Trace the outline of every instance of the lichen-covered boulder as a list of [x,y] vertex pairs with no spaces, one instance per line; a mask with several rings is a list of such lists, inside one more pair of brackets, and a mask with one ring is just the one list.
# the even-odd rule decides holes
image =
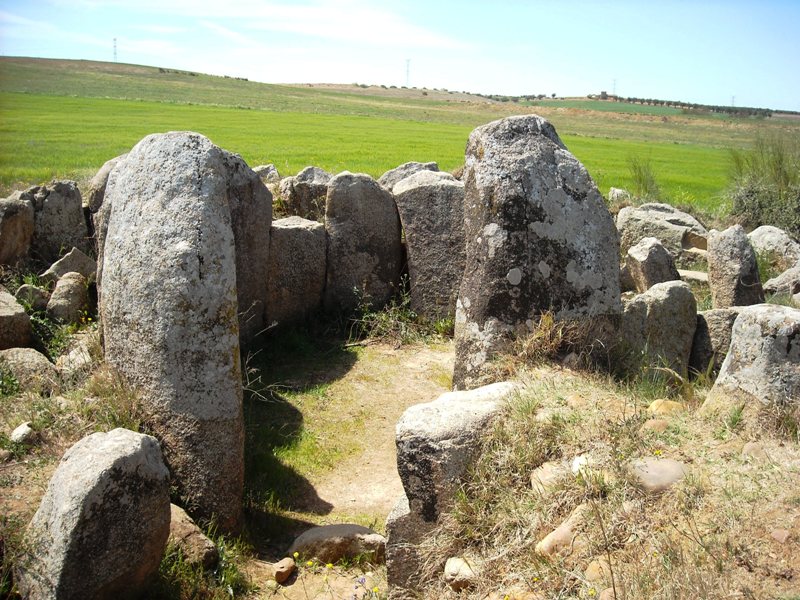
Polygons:
[[362,302],[377,307],[383,306],[398,290],[402,258],[400,221],[392,195],[367,174],[355,174],[345,171],[332,178],[329,182],[325,213],[325,223],[328,239],[328,250],[326,282],[324,305],[327,311],[350,313]]
[[510,336],[531,330],[538,314],[550,310],[560,319],[587,319],[621,313],[618,241],[615,226],[601,195],[583,165],[567,151],[551,124],[536,115],[506,118],[473,130],[467,146],[464,177],[466,261],[456,312],[454,387],[464,390],[487,383],[486,365],[493,355],[508,348]]
[[758,304],[764,302],[764,294],[761,283],[755,253],[741,225],[735,225],[721,232],[713,232],[708,238],[708,274],[713,308],[721,308]]
[[800,261],[793,266],[782,273],[763,284],[764,292],[770,294],[778,294],[790,296],[800,293]]
[[680,276],[671,255],[656,238],[649,237],[644,239],[627,250],[626,264],[629,273],[634,282],[636,290],[641,293],[658,283],[675,280],[680,280]]
[[47,270],[40,275],[40,279],[45,282],[58,281],[64,274],[72,272],[81,274],[88,281],[94,281],[97,270],[97,265],[96,261],[77,248],[72,248],[72,250],[50,266]]
[[326,237],[324,224],[294,216],[273,221],[270,238],[269,266],[267,272],[267,295],[266,308],[267,322],[270,326],[274,324],[282,325],[304,321],[321,308],[326,272]]
[[692,248],[706,249],[708,231],[696,218],[669,205],[660,203],[646,203],[639,206],[626,207],[620,210],[616,218],[616,225],[619,232],[620,248],[623,253],[646,237],[653,237],[659,240],[670,252],[674,258],[680,257],[685,250]]
[[394,188],[400,181],[421,171],[439,172],[438,164],[435,162],[419,163],[421,162],[411,161],[398,166],[386,172],[378,179],[378,183],[390,191],[395,192]]
[[264,184],[281,182],[281,177],[277,169],[274,164],[268,164],[266,165],[260,165],[253,167],[253,172],[257,174]]
[[[241,196],[234,200],[239,175],[246,191],[249,187],[249,175],[232,168],[232,162],[244,170],[242,160],[213,145],[206,137],[186,131],[147,136],[133,148],[123,163],[110,174],[103,208],[110,207],[100,275],[100,304],[106,359],[129,383],[139,388],[150,425],[162,441],[173,485],[194,516],[207,519],[215,516],[222,532],[238,529],[242,510],[244,431],[243,423],[237,287],[239,265],[233,220],[235,204],[240,203],[239,218],[249,218]],[[258,242],[268,246],[268,232]],[[245,265],[259,270],[261,265]]]
[[742,308],[733,325],[730,347],[715,383],[700,411],[706,414],[721,412],[725,414],[733,408],[744,405],[748,414],[765,409],[773,411],[787,411],[800,418],[800,310],[784,306],[762,304]]
[[697,323],[696,301],[689,285],[680,281],[670,281],[657,284],[625,304],[622,320],[621,334],[623,342],[624,358],[620,356],[622,371],[636,370],[642,367],[651,368],[669,368],[684,377],[688,371],[688,363]]
[[0,265],[14,265],[28,257],[34,231],[34,211],[32,201],[19,190],[7,198],[0,199]]
[[110,600],[139,597],[159,567],[169,531],[170,516],[169,493],[169,472],[164,464],[158,441],[153,437],[121,428],[107,433],[94,433],[80,440],[66,452],[49,483],[38,509],[25,533],[25,553],[16,565],[16,581],[23,598],[34,600],[75,600],[87,598]]
[[405,236],[410,287],[410,307],[419,315],[432,321],[454,316],[456,300],[465,265],[465,246],[463,220],[464,185],[449,174],[430,170],[422,170],[405,178],[394,186],[395,200]]
[[296,552],[308,559],[315,559],[323,563],[331,563],[363,557],[373,564],[380,564],[385,559],[385,537],[370,529],[361,525],[344,523],[321,526],[308,529],[295,539],[287,554],[292,555]]

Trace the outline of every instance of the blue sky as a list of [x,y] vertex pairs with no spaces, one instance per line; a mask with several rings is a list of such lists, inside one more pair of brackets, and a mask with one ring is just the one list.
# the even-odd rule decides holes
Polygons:
[[316,82],[406,85],[407,59],[410,63],[410,86],[505,94],[554,93],[563,96],[615,90],[619,95],[681,100],[699,103],[767,107],[800,111],[800,0],[711,2],[674,0],[661,2],[522,0],[447,1],[315,0],[0,0],[0,54],[113,61],[113,38],[117,39],[118,61],[242,77],[265,82]]

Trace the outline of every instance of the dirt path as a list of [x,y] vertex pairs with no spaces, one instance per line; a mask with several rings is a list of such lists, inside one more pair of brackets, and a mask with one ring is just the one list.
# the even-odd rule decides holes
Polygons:
[[[431,401],[450,388],[446,385],[453,366],[453,353],[452,344],[437,346],[405,346],[398,349],[385,345],[370,348],[371,353],[377,353],[379,358],[356,366],[346,377],[352,380],[372,409],[366,413],[364,428],[368,442],[364,451],[351,456],[331,471],[310,480],[320,498],[333,506],[327,518],[333,522],[349,515],[373,516],[381,528],[386,518],[403,490],[396,468],[395,425],[406,408],[415,404]],[[376,369],[380,374],[377,385],[374,381],[375,377],[365,377],[365,371],[375,374]]]

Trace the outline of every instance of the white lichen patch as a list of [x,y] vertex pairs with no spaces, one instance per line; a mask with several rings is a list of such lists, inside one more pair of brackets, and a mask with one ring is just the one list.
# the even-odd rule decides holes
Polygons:
[[483,229],[482,234],[486,242],[489,258],[494,258],[495,254],[504,244],[507,238],[507,232],[501,228],[497,223],[488,223]]
[[550,266],[543,260],[538,263],[538,267],[539,271],[545,279],[549,278],[552,271]]
[[506,278],[511,285],[516,286],[520,284],[522,280],[522,271],[520,268],[514,267],[507,273]]

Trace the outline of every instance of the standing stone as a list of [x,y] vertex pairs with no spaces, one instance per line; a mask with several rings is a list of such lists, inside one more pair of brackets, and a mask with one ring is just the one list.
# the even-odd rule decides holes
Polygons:
[[470,136],[466,152],[465,183],[465,219],[466,265],[456,312],[456,353],[454,387],[459,390],[474,387],[486,381],[484,367],[493,355],[508,348],[511,336],[529,331],[540,312],[552,310],[559,319],[589,318],[620,313],[620,279],[617,236],[613,221],[598,190],[584,167],[566,149],[550,123],[535,115],[503,119],[478,128]]
[[55,181],[49,185],[31,188],[22,194],[33,203],[35,224],[31,250],[33,255],[41,260],[51,263],[58,259],[62,253],[73,247],[77,247],[83,251],[90,251],[89,233],[84,216],[80,191],[74,181]]
[[696,373],[701,374],[706,373],[711,365],[710,370],[712,374],[718,373],[730,347],[732,326],[740,311],[735,308],[715,309],[699,312],[697,316],[697,325],[692,346],[689,363],[690,368]]
[[87,598],[115,600],[140,596],[152,576],[157,572],[168,536],[170,519],[169,490],[169,474],[164,464],[158,442],[155,438],[123,429],[116,429],[110,432],[91,434],[75,444],[64,455],[25,534],[26,553],[18,563],[15,575],[22,597],[32,600],[75,600]]
[[267,273],[267,299],[266,303],[267,323],[281,325],[294,322],[303,322],[321,308],[326,272],[326,238],[324,224],[294,216],[273,221],[270,237],[269,265]]
[[268,164],[266,165],[259,165],[253,168],[253,172],[257,174],[263,183],[267,184],[270,183],[280,183],[281,177],[277,169],[274,164]]
[[239,526],[243,485],[243,448],[244,440],[237,304],[237,282],[230,163],[234,158],[199,134],[184,132],[150,135],[137,144],[120,167],[111,171],[104,206],[111,206],[102,262],[100,306],[107,360],[131,384],[139,388],[153,429],[162,442],[175,488],[195,517],[207,519],[215,515],[222,531],[233,531]]
[[773,413],[787,412],[796,419],[800,417],[800,310],[784,306],[764,304],[743,308],[734,322],[729,350],[716,381],[700,411],[704,413],[726,412],[738,406],[745,405],[747,415],[764,408]]
[[401,181],[421,171],[439,172],[439,168],[437,162],[431,162],[423,163],[411,161],[387,171],[378,179],[378,183],[389,191],[395,192],[394,187]]
[[332,178],[328,187],[325,217],[325,225],[328,236],[328,253],[325,296],[324,303],[326,310],[349,313],[355,309],[362,300],[377,308],[383,306],[398,289],[402,256],[400,222],[392,195],[366,174],[355,174],[345,171]]
[[712,232],[708,241],[708,272],[713,308],[725,308],[733,306],[745,306],[764,302],[764,294],[761,283],[755,254],[741,225],[735,225],[721,232]]
[[32,241],[34,229],[34,212],[32,202],[20,192],[16,192],[7,198],[0,200],[0,265],[14,265],[27,257]]
[[386,565],[390,599],[417,598],[425,583],[419,576],[423,561],[419,545],[427,534],[435,528],[440,516],[450,508],[456,491],[480,448],[480,440],[485,431],[500,414],[505,402],[518,389],[512,382],[502,382],[469,391],[445,393],[434,401],[413,406],[406,410],[396,426],[397,467],[405,491],[387,519]]
[[454,316],[456,300],[465,265],[465,246],[463,221],[464,185],[449,174],[426,170],[422,170],[404,179],[394,186],[395,200],[405,236],[410,284],[410,306],[417,314],[432,321]]
[[665,367],[673,370],[683,377],[687,374],[688,363],[697,323],[696,301],[689,285],[680,281],[670,281],[655,285],[626,304],[623,315],[621,332],[624,346],[627,356],[622,359],[622,371],[636,370],[643,365],[656,368]]
[[658,283],[675,280],[680,280],[680,276],[671,255],[657,239],[652,237],[643,238],[638,244],[628,249],[626,263],[630,274],[635,284],[636,291],[641,293]]
[[123,154],[105,162],[100,169],[89,182],[88,191],[88,205],[89,209],[93,214],[98,212],[103,203],[108,179],[111,172],[128,154]]
[[324,205],[329,183],[332,177],[330,173],[318,167],[308,166],[295,176],[281,180],[279,189],[280,195],[283,200],[285,209],[289,215],[313,219],[324,213]]
[[[270,227],[272,216],[272,202],[270,193],[239,155],[231,153],[214,145],[205,137],[191,132],[172,132],[165,134],[155,134],[174,146],[172,150],[165,149],[165,157],[185,150],[197,155],[197,173],[204,174],[202,164],[207,161],[215,164],[213,171],[215,190],[217,185],[216,177],[223,177],[222,193],[229,208],[229,222],[232,226],[235,245],[236,275],[235,279],[239,314],[239,326],[241,345],[246,346],[254,342],[256,337],[265,327],[265,306]],[[104,247],[114,197],[127,194],[120,180],[125,181],[141,168],[141,164],[128,164],[126,159],[109,174],[104,201],[95,219],[96,227],[98,266],[97,279],[99,296],[104,291],[102,286]],[[216,169],[217,160],[222,163],[221,170]],[[183,165],[193,164],[188,160],[184,160]],[[174,190],[180,189],[180,185],[175,185]]]
[[0,285],[0,350],[11,348],[29,346],[31,339],[31,326],[30,319],[26,313],[24,307],[9,293]]
[[53,320],[68,324],[78,324],[85,318],[89,307],[88,283],[85,277],[79,273],[70,272],[63,275],[58,281],[54,290],[51,295],[47,305],[47,313]]

